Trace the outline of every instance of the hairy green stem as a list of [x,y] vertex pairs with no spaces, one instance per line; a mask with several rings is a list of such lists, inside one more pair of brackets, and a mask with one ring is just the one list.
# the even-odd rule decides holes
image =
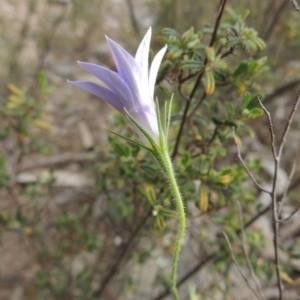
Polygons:
[[[176,238],[172,264],[171,285],[171,289],[175,300],[180,300],[178,295],[177,288],[177,268],[182,241],[185,231],[185,214],[184,207],[183,203],[176,180],[171,159],[168,152],[168,131],[171,119],[171,115],[172,97],[170,102],[165,104],[165,112],[164,117],[165,118],[161,119],[158,100],[156,100],[157,119],[159,132],[159,143],[155,142],[152,138],[138,122],[125,110],[129,118],[133,123],[144,135],[147,140],[149,145],[146,146],[136,142],[129,140],[132,142],[152,152],[152,153],[156,158],[160,165],[167,178],[171,192],[174,198],[176,204],[179,222],[178,234]],[[129,138],[123,137],[128,140]],[[118,134],[118,136],[122,136]]]
[[169,155],[167,149],[163,149],[157,156],[157,158],[166,176],[170,186],[170,189],[174,198],[176,204],[179,222],[178,232],[175,243],[175,246],[172,263],[171,285],[171,289],[175,300],[180,300],[178,295],[177,288],[177,268],[182,241],[185,231],[186,224],[184,206],[176,180],[172,163]]

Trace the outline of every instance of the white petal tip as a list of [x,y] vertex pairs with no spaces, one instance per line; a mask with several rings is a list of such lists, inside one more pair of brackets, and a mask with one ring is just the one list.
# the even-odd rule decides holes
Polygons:
[[88,64],[86,62],[78,61],[77,60],[77,64],[81,67],[83,67],[83,65]]

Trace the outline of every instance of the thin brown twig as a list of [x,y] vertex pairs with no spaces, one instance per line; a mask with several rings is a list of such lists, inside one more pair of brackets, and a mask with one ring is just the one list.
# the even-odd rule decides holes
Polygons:
[[244,254],[248,267],[250,271],[251,277],[255,287],[260,299],[264,300],[265,298],[259,286],[258,281],[251,262],[249,258],[248,252],[246,246],[246,236],[244,228],[243,219],[243,214],[240,202],[237,202],[239,211],[239,216],[240,224],[242,239],[242,245]]
[[258,300],[261,300],[260,296],[259,296],[254,288],[253,288],[248,279],[243,273],[239,264],[235,256],[232,246],[228,237],[226,233],[223,230],[223,234],[227,242],[228,246],[229,247],[232,258],[243,280],[244,280],[248,287],[252,292]]
[[300,13],[300,9],[298,4],[297,4],[296,0],[289,0],[289,1],[293,6],[296,11]]
[[283,294],[283,285],[280,272],[279,249],[278,241],[279,239],[279,233],[278,210],[277,193],[278,175],[279,169],[281,156],[279,156],[276,149],[275,140],[275,134],[273,125],[270,113],[262,103],[260,99],[258,98],[259,103],[263,110],[268,120],[271,139],[271,150],[273,155],[275,167],[274,165],[274,174],[272,183],[271,202],[272,211],[273,231],[274,260],[276,272],[278,290],[279,294],[279,300],[283,300],[284,295]]
[[279,221],[281,223],[289,221],[295,213],[299,211],[300,208],[299,207],[293,211],[290,215],[289,217],[288,215],[288,217],[284,219]]
[[220,23],[224,10],[227,0],[221,0],[219,5],[219,9],[215,24],[214,29],[211,40],[210,39],[209,47],[212,47],[214,45],[216,38]]
[[188,116],[188,119],[190,119],[195,113],[198,109],[205,99],[207,95],[205,92],[206,91],[204,91],[199,101],[196,106],[195,106],[191,112]]
[[269,191],[262,187],[257,181],[254,177],[253,175],[247,166],[242,157],[241,154],[240,150],[236,141],[235,131],[233,127],[232,132],[233,130],[233,136],[237,152],[237,155],[240,162],[244,168],[250,178],[259,190],[268,194],[271,195],[271,191]]
[[220,126],[218,123],[215,127],[214,131],[211,138],[210,139],[207,144],[206,146],[207,150],[211,145],[217,136],[219,132]]
[[263,104],[259,97],[258,96],[258,101],[266,116],[268,120],[270,134],[271,140],[271,148],[274,160],[277,161],[278,159],[278,157],[275,142],[275,135],[274,128],[271,116],[269,112]]
[[278,201],[279,203],[278,211],[278,215],[280,215],[283,205],[285,201],[288,190],[293,177],[295,173],[296,168],[296,164],[294,160],[291,171],[289,175],[287,183],[283,193],[282,194],[282,195]]
[[290,81],[280,86],[273,91],[272,92],[272,93],[266,95],[266,96],[264,99],[264,103],[265,105],[273,101],[273,99],[282,94],[286,92],[286,91],[290,91],[296,87],[299,86],[300,82],[299,78],[294,80]]
[[289,116],[283,132],[282,135],[279,145],[278,156],[281,157],[283,148],[286,140],[286,137],[289,131],[291,123],[294,118],[294,116],[297,110],[300,100],[300,90],[299,90],[296,101],[295,101]]
[[113,277],[115,276],[124,258],[131,246],[136,237],[145,224],[152,214],[152,210],[150,209],[132,233],[127,242],[124,246],[119,256],[116,260],[114,264],[111,268],[110,270],[103,280],[99,288],[94,292],[94,296],[99,297],[100,297]]
[[[245,224],[245,228],[249,227],[251,225],[258,219],[263,215],[268,212],[271,207],[272,204],[269,205],[263,209],[253,217],[247,222]],[[285,193],[287,194],[299,186],[300,182],[300,177],[298,177],[288,188],[287,192]],[[278,196],[279,199],[283,197],[283,194],[282,194]]]
[[[286,0],[283,0],[275,12],[270,13],[269,10],[267,13],[271,15],[272,17],[272,19],[266,31],[264,36],[264,40],[267,41],[271,36],[275,27],[276,23],[277,23],[280,16],[284,11],[288,3]],[[275,1],[271,1],[274,3],[275,3]]]
[[220,57],[221,59],[226,57],[227,56],[234,53],[235,47],[230,47],[230,49],[223,53]]

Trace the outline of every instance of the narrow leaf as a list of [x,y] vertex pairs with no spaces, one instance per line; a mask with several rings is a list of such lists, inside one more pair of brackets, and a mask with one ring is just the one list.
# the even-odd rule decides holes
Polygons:
[[137,146],[141,147],[151,152],[153,152],[153,150],[152,149],[145,146],[141,143],[137,141],[132,140],[129,138],[117,133],[105,128],[103,128],[107,131],[113,134],[130,142],[131,143],[132,143]]

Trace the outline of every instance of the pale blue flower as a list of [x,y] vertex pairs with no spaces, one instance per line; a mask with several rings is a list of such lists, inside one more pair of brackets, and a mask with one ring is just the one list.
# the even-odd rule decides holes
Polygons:
[[[111,52],[116,66],[117,72],[112,71],[103,67],[91,63],[77,62],[80,66],[98,78],[105,86],[86,81],[79,81],[71,82],[72,84],[85,90],[104,100],[122,113],[126,115],[124,108],[150,136],[158,145],[159,141],[159,134],[156,110],[155,102],[153,97],[156,79],[161,61],[166,51],[167,45],[157,53],[152,62],[150,70],[148,68],[148,64],[151,33],[150,27],[138,48],[135,57],[132,56],[114,41],[106,37],[107,42]],[[145,145],[149,145],[149,141],[145,137],[143,133],[130,121]]]

